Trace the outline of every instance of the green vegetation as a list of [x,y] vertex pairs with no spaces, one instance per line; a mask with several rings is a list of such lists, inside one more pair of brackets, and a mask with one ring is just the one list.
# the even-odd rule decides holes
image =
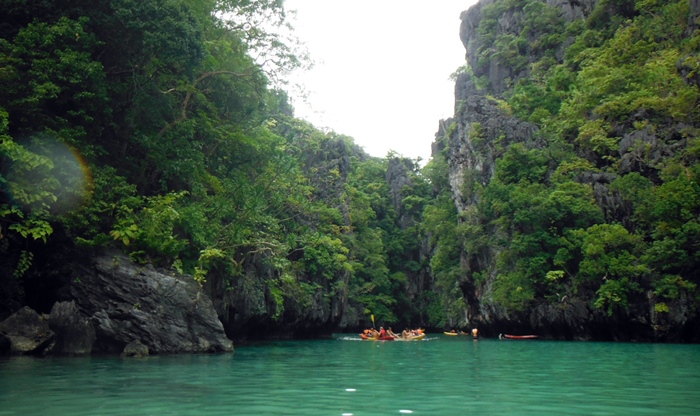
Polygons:
[[[539,126],[535,143],[512,143],[496,162],[495,176],[482,187],[470,188],[466,196],[479,202],[461,223],[480,232],[454,236],[453,244],[480,244],[464,249],[466,259],[478,259],[485,247],[498,248],[494,262],[463,271],[475,284],[492,275],[491,295],[482,300],[519,312],[539,302],[557,302],[565,294],[591,300],[591,306],[611,315],[626,312],[633,298],[656,297],[656,312],[668,312],[670,301],[688,297],[698,299],[698,227],[700,194],[697,145],[700,97],[697,75],[700,34],[697,30],[688,37],[689,1],[600,1],[587,19],[566,23],[558,10],[535,0],[498,1],[484,8],[479,28],[481,42],[478,66],[485,67],[494,59],[520,77],[503,94],[515,116]],[[519,29],[510,34],[498,29],[498,18],[505,14],[519,17]]]
[[133,260],[191,274],[205,290],[229,303],[254,298],[261,309],[250,313],[281,321],[290,307],[298,318],[312,308],[328,308],[332,302],[346,302],[365,321],[372,314],[385,323],[423,323],[424,306],[406,291],[409,276],[425,270],[418,254],[421,239],[419,221],[431,192],[415,161],[389,156],[405,170],[411,184],[392,196],[385,175],[390,160],[368,158],[348,137],[322,131],[292,117],[292,109],[278,82],[284,73],[307,64],[302,51],[275,30],[287,24],[283,1],[162,0],[145,2],[121,0],[60,4],[4,1],[0,40],[0,216],[3,299],[21,302],[23,290],[34,290],[26,282],[47,279],[37,255],[60,246],[68,262],[74,245],[85,251],[101,247],[116,247],[129,253]]
[[[56,2],[3,1],[0,29],[0,294],[3,315],[25,303],[25,295],[53,278],[45,269],[48,253],[70,262],[77,253],[105,247],[123,249],[135,260],[189,274],[218,301],[272,326],[307,320],[330,329],[342,319],[367,325],[371,314],[381,323],[440,327],[463,323],[470,294],[480,289],[480,302],[509,311],[526,311],[537,303],[557,303],[567,296],[583,298],[608,317],[626,313],[636,299],[652,299],[656,314],[666,314],[682,300],[695,308],[698,303],[700,227],[700,123],[700,33],[688,31],[689,1],[601,0],[587,19],[568,22],[559,10],[537,0],[502,0],[483,7],[477,63],[459,69],[457,79],[474,78],[490,103],[503,113],[538,126],[533,139],[520,143],[484,123],[471,122],[466,133],[481,164],[493,158],[493,177],[470,165],[455,171],[445,136],[440,142],[447,147],[424,166],[392,153],[381,159],[366,156],[349,137],[320,130],[294,117],[280,75],[307,64],[304,54],[274,30],[287,22],[282,0],[169,0],[131,1]],[[493,64],[507,70],[506,91],[491,91],[484,71]],[[504,14],[520,23],[506,31],[499,25]],[[459,134],[456,121],[446,135]]]

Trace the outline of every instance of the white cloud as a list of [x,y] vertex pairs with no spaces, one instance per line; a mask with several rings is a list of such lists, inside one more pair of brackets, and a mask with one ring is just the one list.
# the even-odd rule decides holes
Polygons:
[[408,0],[286,0],[286,9],[298,11],[294,24],[296,35],[305,43],[316,65],[312,70],[298,76],[296,81],[304,85],[308,93],[308,105],[295,101],[296,116],[308,120],[318,127],[324,127],[350,136],[371,155],[383,157],[391,150],[408,157],[429,158],[431,145],[440,120],[452,116],[454,107],[454,83],[448,78],[465,60],[465,50],[459,38],[460,13],[470,7],[476,0],[441,0],[432,2]]

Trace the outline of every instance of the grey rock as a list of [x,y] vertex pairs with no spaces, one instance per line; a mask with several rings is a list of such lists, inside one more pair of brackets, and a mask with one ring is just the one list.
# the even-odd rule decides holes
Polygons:
[[148,347],[143,344],[140,341],[136,340],[131,342],[125,346],[121,354],[122,357],[133,357],[140,358],[149,356],[149,351]]
[[687,29],[686,34],[690,37],[694,31],[700,29],[700,0],[690,0],[690,10]]
[[95,330],[92,324],[88,319],[81,315],[74,301],[69,302],[56,302],[52,308],[49,318],[49,326],[56,334],[56,339],[54,348],[52,352],[56,354],[75,355],[85,355],[91,353],[96,337]]
[[566,20],[570,22],[579,19],[583,19],[588,16],[598,2],[597,0],[546,0],[546,2],[549,6],[556,7],[562,10],[562,13]]
[[53,331],[49,328],[49,324],[46,316],[39,315],[36,311],[27,306],[25,306],[13,314],[0,324],[0,338],[5,340],[0,342],[0,346],[4,345],[5,353],[15,354],[19,355],[24,354],[43,354],[52,350],[55,335]]
[[82,313],[90,317],[96,329],[97,338],[96,349],[117,353],[128,343],[138,340],[155,353],[177,353],[184,352],[195,353],[232,351],[233,344],[226,336],[210,299],[203,291],[200,285],[189,276],[176,276],[157,271],[151,266],[142,266],[135,264],[122,254],[114,253],[95,257],[93,266],[80,268],[70,288],[71,293]]

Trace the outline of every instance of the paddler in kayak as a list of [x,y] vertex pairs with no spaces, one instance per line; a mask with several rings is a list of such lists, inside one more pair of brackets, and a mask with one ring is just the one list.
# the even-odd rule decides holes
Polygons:
[[382,338],[386,337],[387,333],[385,329],[382,327],[380,327],[379,336],[381,338]]
[[477,328],[473,328],[472,331],[472,335],[474,339],[478,339],[479,335],[478,334],[478,330]]

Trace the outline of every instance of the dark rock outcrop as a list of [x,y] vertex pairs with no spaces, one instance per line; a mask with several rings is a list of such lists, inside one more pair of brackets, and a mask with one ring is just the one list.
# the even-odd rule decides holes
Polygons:
[[210,299],[190,276],[176,276],[157,271],[150,265],[142,266],[135,264],[122,254],[112,253],[96,257],[91,267],[80,267],[76,272],[74,281],[71,285],[70,292],[82,313],[90,317],[95,326],[97,338],[96,350],[120,354],[126,344],[138,340],[154,353],[174,353],[187,352],[191,353],[232,351],[233,344],[226,336]]
[[55,336],[54,332],[50,329],[47,317],[40,315],[35,311],[29,307],[25,306],[3,321],[0,325],[0,353],[19,354],[43,354],[52,350]]
[[121,354],[122,357],[133,357],[140,358],[145,357],[149,355],[149,350],[147,346],[143,345],[140,341],[136,340],[129,343],[125,347]]
[[94,328],[92,324],[88,319],[81,315],[74,301],[69,302],[58,302],[54,304],[49,317],[49,326],[56,334],[56,339],[54,348],[52,352],[56,354],[75,355],[83,355],[91,353],[96,337]]

